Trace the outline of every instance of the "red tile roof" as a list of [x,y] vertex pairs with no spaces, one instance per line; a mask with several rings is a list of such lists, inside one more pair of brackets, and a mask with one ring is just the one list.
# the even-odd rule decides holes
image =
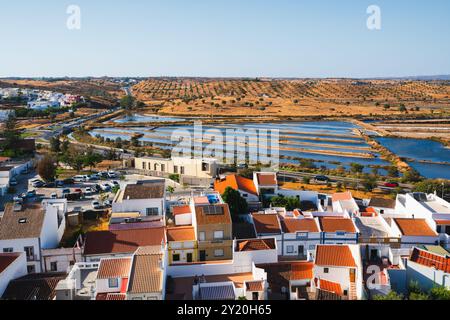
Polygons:
[[332,196],[332,200],[333,202],[338,201],[350,200],[353,199],[352,195],[350,191],[348,191],[346,192],[338,193],[334,193]]
[[253,214],[252,216],[256,231],[259,234],[281,234],[281,227],[278,216],[277,214]]
[[435,223],[438,225],[450,225],[450,220],[435,220]]
[[419,264],[429,267],[433,267],[437,269],[445,272],[450,274],[450,254],[447,256],[438,255],[438,254],[424,250],[415,247],[411,256],[410,260]]
[[319,284],[319,289],[333,293],[337,294],[338,295],[343,295],[343,292],[340,284],[335,282],[329,281],[324,279],[320,279]]
[[280,221],[284,233],[306,232],[320,232],[320,231],[317,224],[315,219],[285,219]]
[[315,264],[321,266],[326,266],[349,267],[357,267],[351,251],[347,245],[317,245],[316,250]]
[[438,236],[437,232],[431,229],[431,228],[428,224],[425,219],[400,218],[394,219],[401,232],[403,236]]
[[20,253],[0,253],[0,273],[1,273],[13,263],[20,255]]
[[257,195],[257,191],[255,186],[253,180],[242,177],[238,175],[230,175],[226,176],[224,180],[216,180],[214,183],[214,189],[221,194],[223,194],[228,186],[235,190],[240,190],[252,194]]
[[272,250],[276,248],[275,242],[274,238],[270,239],[260,239],[238,240],[237,243],[237,251],[241,252],[243,251],[247,251],[268,250]]
[[190,206],[186,205],[182,206],[177,206],[173,207],[173,214],[174,216],[180,214],[184,214],[191,213],[191,209]]
[[261,186],[270,186],[277,185],[276,176],[276,174],[274,173],[257,173],[258,184]]
[[246,290],[249,291],[256,292],[260,292],[264,291],[263,281],[249,281],[251,282],[246,282]]
[[123,258],[103,259],[100,261],[99,270],[98,268],[97,278],[99,279],[120,278],[124,278],[129,276],[131,264],[131,258]]
[[292,263],[291,268],[291,280],[297,280],[312,279],[313,277],[313,268],[314,264],[311,262],[295,262],[297,263]]
[[320,220],[321,228],[323,232],[335,232],[340,231],[353,233],[357,232],[354,224],[352,220],[347,218],[325,217],[321,217]]
[[134,253],[138,247],[143,246],[161,245],[163,241],[165,242],[165,227],[159,227],[157,228],[138,229],[128,230],[117,230],[103,231],[87,232],[86,237],[84,251],[84,255],[93,255],[117,253]]
[[195,233],[194,228],[190,226],[185,226],[187,227],[180,227],[168,228],[167,231],[167,241],[195,241]]

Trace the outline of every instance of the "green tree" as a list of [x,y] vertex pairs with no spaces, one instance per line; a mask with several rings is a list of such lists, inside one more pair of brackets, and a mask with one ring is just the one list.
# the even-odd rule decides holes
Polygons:
[[432,300],[450,300],[450,290],[442,286],[436,286],[430,290],[430,296]]
[[59,137],[52,137],[50,140],[50,150],[55,153],[57,153],[61,152],[61,145]]
[[0,135],[4,140],[1,147],[5,150],[5,151],[10,150],[14,151],[14,155],[16,154],[15,149],[16,144],[18,140],[20,140],[21,131],[18,129],[16,117],[12,114],[9,114],[9,115],[5,123],[2,131],[0,131]]
[[131,95],[127,95],[127,96],[122,97],[120,101],[120,106],[128,113],[126,114],[131,114],[134,109],[136,105],[136,103],[135,99]]
[[39,175],[43,180],[47,182],[56,180],[55,179],[57,166],[56,166],[54,158],[48,155],[46,155],[38,162],[37,171]]
[[362,184],[363,186],[365,191],[370,192],[377,187],[377,181],[375,177],[369,176],[367,176],[363,179]]
[[350,171],[353,173],[362,173],[364,168],[364,165],[363,165],[356,163],[351,163],[350,166]]
[[397,167],[395,166],[390,166],[387,168],[387,172],[390,177],[397,177],[399,176],[399,172]]
[[404,298],[402,294],[396,293],[395,291],[391,291],[386,295],[375,295],[373,298],[373,300],[404,300]]
[[90,170],[103,160],[103,157],[99,154],[95,152],[93,148],[89,147],[91,148],[88,148],[84,155],[84,165],[90,168]]
[[300,208],[300,202],[298,198],[296,197],[286,197],[282,195],[278,195],[271,198],[270,201],[274,207],[283,207],[287,209],[285,210],[291,211]]
[[418,172],[414,169],[411,168],[411,169],[405,172],[401,180],[403,181],[401,182],[412,182],[412,183],[421,181],[422,179],[422,178]]
[[238,191],[230,187],[227,187],[222,195],[223,200],[228,204],[230,211],[231,215],[234,217],[248,213],[248,205],[246,201],[241,195]]

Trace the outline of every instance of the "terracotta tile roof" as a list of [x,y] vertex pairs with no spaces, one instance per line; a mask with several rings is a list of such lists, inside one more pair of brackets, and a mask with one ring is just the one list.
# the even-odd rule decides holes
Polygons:
[[249,291],[256,292],[260,292],[264,291],[264,288],[263,281],[249,281],[251,282],[246,282],[246,290]]
[[280,221],[282,229],[284,233],[294,233],[303,231],[304,232],[320,232],[320,231],[315,219],[285,219]]
[[435,223],[438,225],[450,225],[450,220],[435,220]]
[[297,280],[312,279],[313,277],[313,268],[314,264],[311,262],[295,262],[297,263],[292,263],[291,268],[291,280]]
[[11,203],[6,204],[3,217],[0,222],[0,240],[22,239],[27,238],[36,238],[40,237],[45,216],[45,212],[40,204],[30,204],[24,205],[20,211],[14,211],[14,205]]
[[0,253],[0,273],[1,273],[13,263],[20,255],[20,253]]
[[214,189],[221,194],[223,194],[228,186],[235,190],[240,190],[252,194],[257,195],[257,191],[255,186],[253,180],[242,177],[238,175],[230,175],[226,176],[224,180],[216,180],[214,183]]
[[370,202],[369,202],[368,206],[374,207],[389,208],[394,209],[395,207],[395,200],[391,199],[378,198],[374,197],[376,198],[371,198]]
[[354,224],[352,220],[348,218],[324,217],[321,217],[319,221],[320,221],[321,229],[324,232],[336,232],[338,231],[354,233],[356,232],[356,229]]
[[126,295],[121,293],[111,293],[107,294],[107,295],[105,300],[112,300],[117,301],[122,300],[126,300]]
[[278,216],[277,214],[253,214],[252,216],[256,231],[259,234],[281,234],[281,227]]
[[189,226],[185,227],[181,227],[167,228],[167,241],[195,241],[196,237],[195,236],[195,231],[193,227]]
[[437,269],[445,272],[450,274],[450,253],[442,255],[415,247],[411,255],[410,260],[419,264],[429,267],[433,267]]
[[53,300],[56,294],[55,289],[59,281],[66,278],[66,273],[36,273],[34,274],[30,274],[20,278],[11,281],[3,294],[2,299],[7,300]]
[[163,275],[161,268],[161,260],[164,258],[162,253],[157,254],[136,254],[133,258],[133,262],[131,275],[129,279],[129,283],[128,290],[129,293],[154,293],[162,291]]
[[350,249],[347,245],[317,245],[316,250],[315,265],[326,266],[349,267],[356,267],[356,264]]
[[[195,207],[196,213],[197,225],[223,224],[231,224],[231,216],[229,210],[228,204],[214,204],[216,205],[197,206]],[[219,214],[222,212],[224,214]]]
[[400,218],[394,219],[401,232],[403,236],[438,236],[437,232],[433,231],[428,224],[425,219]]
[[123,195],[123,200],[132,199],[147,199],[162,198],[164,197],[165,185],[163,182],[155,182],[153,183],[130,184],[125,187]]
[[349,200],[353,199],[352,195],[350,191],[346,191],[348,192],[334,193],[332,196],[332,200],[333,202],[338,201],[342,201]]
[[126,257],[128,258],[123,258],[101,259],[97,275],[97,279],[121,278],[125,278],[129,276],[131,264],[131,257]]
[[270,186],[277,185],[276,176],[276,174],[274,173],[257,173],[258,184],[261,186]]
[[174,216],[180,214],[184,214],[191,213],[191,209],[190,206],[186,205],[182,206],[177,206],[173,207],[173,214]]
[[134,253],[139,246],[160,246],[163,241],[165,242],[165,227],[160,227],[158,228],[137,229],[127,230],[118,230],[100,231],[88,232],[86,235],[84,251],[84,255],[92,255],[118,253]]
[[240,252],[245,251],[269,250],[272,250],[276,248],[275,241],[274,237],[270,239],[258,239],[240,240],[236,242],[236,250]]
[[329,281],[324,279],[320,279],[319,284],[319,288],[322,290],[337,294],[338,295],[342,296],[343,294],[343,292],[340,284],[335,282]]

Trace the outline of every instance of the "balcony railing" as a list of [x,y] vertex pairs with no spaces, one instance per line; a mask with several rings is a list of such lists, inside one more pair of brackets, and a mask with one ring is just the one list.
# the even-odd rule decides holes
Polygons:
[[37,255],[27,255],[26,258],[28,262],[32,261],[36,261],[38,260]]

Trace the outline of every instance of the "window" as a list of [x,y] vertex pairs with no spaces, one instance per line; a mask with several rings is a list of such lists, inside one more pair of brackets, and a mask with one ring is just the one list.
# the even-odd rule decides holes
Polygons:
[[157,169],[158,164],[156,162],[154,165],[154,171],[158,171],[158,167]]
[[173,261],[176,262],[180,261],[180,254],[173,254]]
[[178,166],[174,166],[174,173],[177,174],[178,172]]
[[222,231],[214,231],[214,240],[222,240],[224,237],[224,232]]
[[108,282],[109,288],[118,288],[119,286],[119,282],[117,278],[112,278],[108,279]]
[[245,198],[249,197],[248,196],[248,195],[249,194],[245,193],[241,195]]
[[200,233],[199,231],[199,240],[201,241],[205,241],[206,236],[205,238],[205,232],[201,231]]
[[26,254],[27,259],[30,260],[34,259],[34,247],[24,247],[24,250]]
[[384,210],[382,208],[380,211],[380,214],[384,214]]
[[13,252],[13,248],[4,248],[3,251],[5,253],[12,253]]
[[180,172],[181,174],[185,174],[185,170],[184,166],[181,166],[180,168]]
[[217,257],[223,257],[224,255],[224,250],[222,249],[215,249],[214,252],[214,256]]
[[290,253],[294,253],[294,246],[290,245],[289,244],[286,248],[288,255]]
[[309,245],[309,250],[315,250],[316,246],[314,245]]
[[27,267],[27,271],[30,275],[30,273],[34,273],[36,272],[35,267],[34,265],[28,265]]
[[142,162],[142,169],[145,170],[146,170],[146,163],[144,162]]
[[324,273],[329,273],[329,268],[324,268]]
[[158,215],[159,213],[159,209],[157,208],[146,208],[146,214],[147,216],[151,216]]
[[161,164],[161,171],[164,172],[165,172],[165,164]]
[[209,164],[204,162],[202,164],[202,170],[203,172],[208,171],[209,171]]
[[56,272],[58,270],[57,267],[57,262],[51,262],[50,265],[50,269],[52,272]]

